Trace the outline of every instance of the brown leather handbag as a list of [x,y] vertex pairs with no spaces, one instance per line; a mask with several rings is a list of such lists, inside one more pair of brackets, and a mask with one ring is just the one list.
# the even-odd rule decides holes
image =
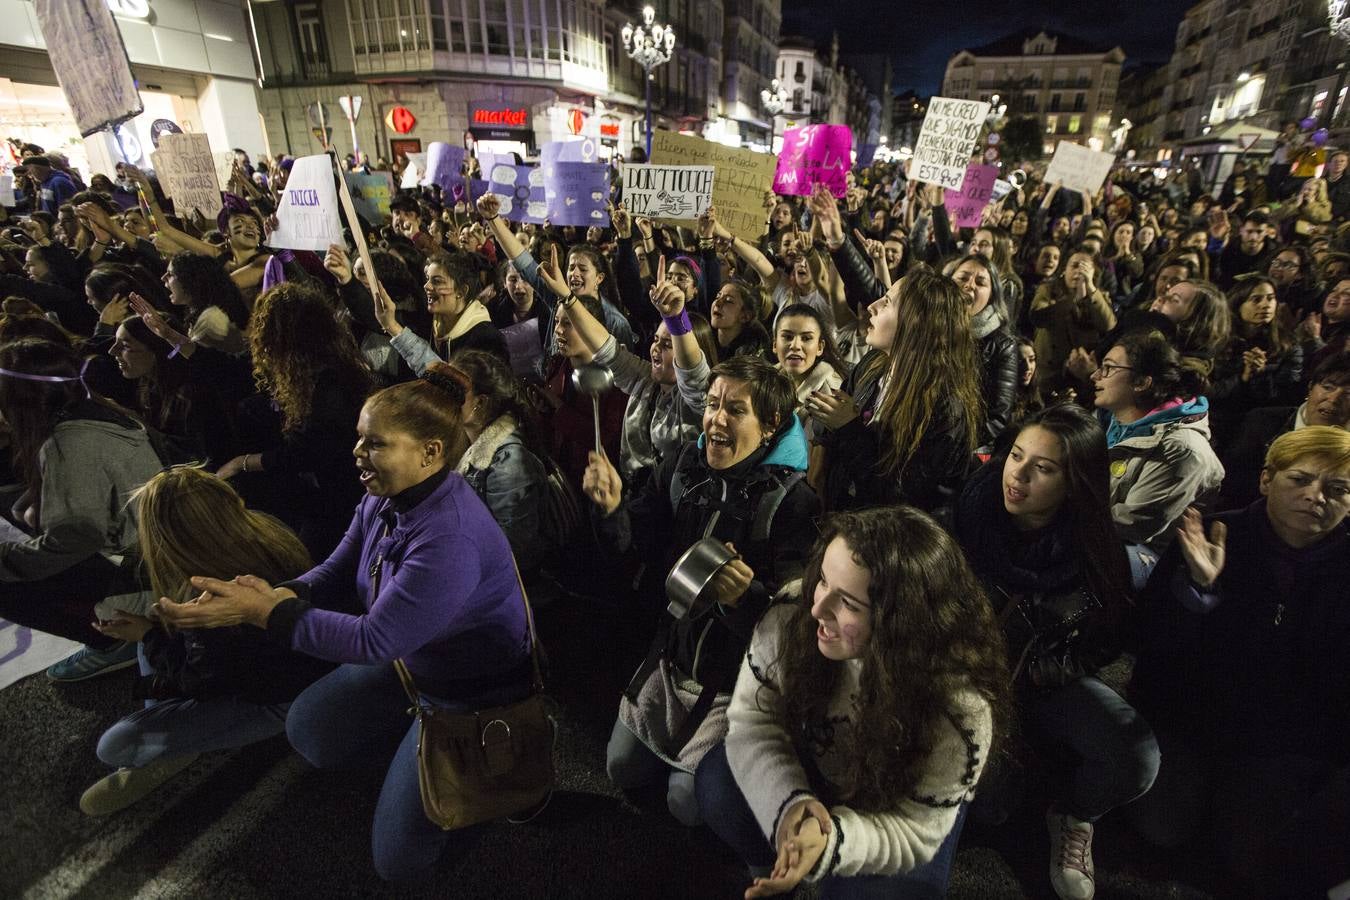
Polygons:
[[422,702],[403,660],[394,661],[420,727],[418,754],[420,792],[426,817],[445,830],[461,829],[478,823],[506,818],[518,822],[535,817],[546,805],[554,785],[553,748],[556,730],[545,698],[531,607],[517,568],[516,575],[524,602],[529,633],[532,670],[532,695],[515,703],[468,713],[453,713]]

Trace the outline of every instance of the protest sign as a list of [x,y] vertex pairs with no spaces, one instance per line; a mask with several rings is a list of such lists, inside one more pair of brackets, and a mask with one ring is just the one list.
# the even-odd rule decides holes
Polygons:
[[535,371],[536,364],[543,353],[543,347],[540,335],[540,320],[536,317],[499,329],[505,341],[512,369],[517,376],[526,377]]
[[0,206],[13,207],[17,205],[16,197],[14,192],[12,175],[0,175]]
[[462,186],[463,182],[462,170],[466,154],[465,149],[442,142],[432,142],[428,147],[426,158],[426,170],[419,183],[423,185],[437,184],[446,195],[450,195],[457,184]]
[[368,173],[347,173],[345,177],[351,194],[355,210],[369,223],[378,224],[390,216],[390,203],[394,188],[391,172],[377,171]]
[[786,130],[772,188],[777,194],[804,196],[811,195],[815,183],[823,183],[835,197],[843,198],[847,190],[846,175],[851,165],[852,133],[848,125],[812,125]]
[[910,177],[915,181],[936,184],[952,190],[960,189],[990,106],[988,102],[933,97],[930,101],[911,162]]
[[639,216],[685,220],[696,218],[704,212],[712,202],[716,170],[710,166],[672,166],[624,164],[622,176],[622,206],[633,214]]
[[476,180],[472,183],[471,196],[475,200],[484,193],[493,193],[501,199],[500,214],[509,221],[542,224],[547,216],[547,201],[543,180],[543,172],[536,166],[519,166],[496,163],[483,183]]
[[[727,146],[695,137],[664,131],[654,133],[652,163],[665,166],[712,166],[715,171],[712,198],[718,220],[734,235],[750,241],[758,240],[766,231],[768,212],[764,205],[765,194],[772,189],[776,161],[772,155]],[[693,225],[691,219],[669,220],[680,224]]]
[[133,77],[122,36],[106,0],[36,0],[35,10],[51,64],[81,135],[86,136],[140,114],[144,108]]
[[546,170],[555,163],[562,162],[597,162],[596,143],[592,138],[582,138],[574,140],[555,141],[545,144],[541,150],[540,157],[540,164]]
[[212,154],[218,183],[223,191],[229,192],[231,179],[233,175],[233,168],[235,156],[233,151],[220,151]]
[[947,189],[944,193],[946,206],[952,225],[958,228],[968,227],[977,229],[981,224],[983,211],[991,200],[994,184],[997,178],[998,167],[991,165],[970,164],[967,169],[961,188],[957,190]]
[[217,179],[216,161],[205,133],[165,133],[161,138],[159,150],[152,154],[157,175],[166,195],[173,200],[175,213],[181,218],[187,218],[195,210],[208,219],[213,219],[222,208],[221,189]]
[[325,154],[296,158],[276,212],[278,225],[269,238],[270,247],[325,252],[330,244],[345,245],[331,157]]
[[548,221],[553,225],[576,226],[607,226],[610,221],[607,208],[609,200],[609,166],[603,163],[559,162],[543,172]]
[[1098,151],[1067,141],[1060,141],[1044,177],[1045,184],[1060,183],[1064,188],[1092,195],[1101,188],[1115,160],[1114,154]]
[[1000,200],[1005,196],[1012,192],[1014,186],[1011,181],[1000,179],[996,179],[992,191],[992,199],[996,201]]
[[406,154],[407,158],[407,163],[400,182],[400,188],[416,188],[422,176],[427,170],[428,152],[411,152]]

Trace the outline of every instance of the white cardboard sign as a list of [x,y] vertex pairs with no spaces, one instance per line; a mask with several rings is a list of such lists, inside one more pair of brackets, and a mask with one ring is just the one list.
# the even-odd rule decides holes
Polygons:
[[1064,188],[1092,195],[1101,188],[1115,160],[1115,154],[1094,150],[1069,141],[1060,141],[1044,177],[1045,184],[1061,183]]
[[86,136],[139,114],[144,109],[130,66],[122,36],[106,0],[36,0],[35,10],[51,64],[81,135]]
[[960,190],[973,152],[980,137],[990,106],[988,102],[934,97],[930,101],[911,163],[910,176],[914,181],[936,184],[951,190]]
[[623,182],[622,205],[634,215],[651,218],[696,219],[711,205],[715,173],[713,166],[685,166],[626,164],[623,168]]
[[277,210],[278,228],[271,233],[268,243],[271,247],[324,252],[331,244],[344,245],[345,241],[339,211],[339,201],[330,157],[326,153],[299,158],[295,161]]

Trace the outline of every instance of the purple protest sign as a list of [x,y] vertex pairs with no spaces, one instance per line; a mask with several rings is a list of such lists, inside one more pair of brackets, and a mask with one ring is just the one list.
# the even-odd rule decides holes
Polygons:
[[443,142],[432,142],[428,147],[426,172],[420,183],[423,185],[438,184],[446,194],[450,194],[456,184],[463,184],[462,170],[466,152],[464,148],[450,145]]
[[966,227],[977,228],[981,225],[983,211],[992,199],[994,185],[998,175],[998,167],[991,165],[969,164],[960,190],[945,189],[944,193],[946,207],[953,227],[960,228]]
[[786,130],[772,189],[778,194],[806,196],[810,194],[815,183],[824,183],[835,197],[843,197],[847,190],[846,175],[851,165],[852,137],[851,129],[845,125],[813,125]]
[[555,141],[545,144],[541,150],[540,157],[541,166],[547,171],[553,164],[561,162],[578,162],[593,163],[598,161],[596,143],[594,139],[588,138],[581,138],[575,140]]
[[607,209],[609,198],[609,166],[603,163],[583,163],[559,162],[544,171],[544,183],[549,222],[553,225],[580,226],[607,226],[610,221]]
[[471,185],[471,196],[475,199],[483,193],[493,193],[501,198],[501,215],[510,221],[542,224],[547,214],[546,198],[541,170],[535,166],[515,166],[498,163],[493,166],[485,181],[474,180]]

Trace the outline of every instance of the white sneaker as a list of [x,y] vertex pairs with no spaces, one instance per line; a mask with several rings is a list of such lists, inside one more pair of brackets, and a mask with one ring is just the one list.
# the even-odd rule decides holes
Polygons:
[[1081,821],[1071,816],[1052,812],[1047,812],[1047,825],[1051,842],[1050,881],[1060,900],[1092,900],[1095,893],[1094,867],[1091,850],[1093,827],[1091,823]]

